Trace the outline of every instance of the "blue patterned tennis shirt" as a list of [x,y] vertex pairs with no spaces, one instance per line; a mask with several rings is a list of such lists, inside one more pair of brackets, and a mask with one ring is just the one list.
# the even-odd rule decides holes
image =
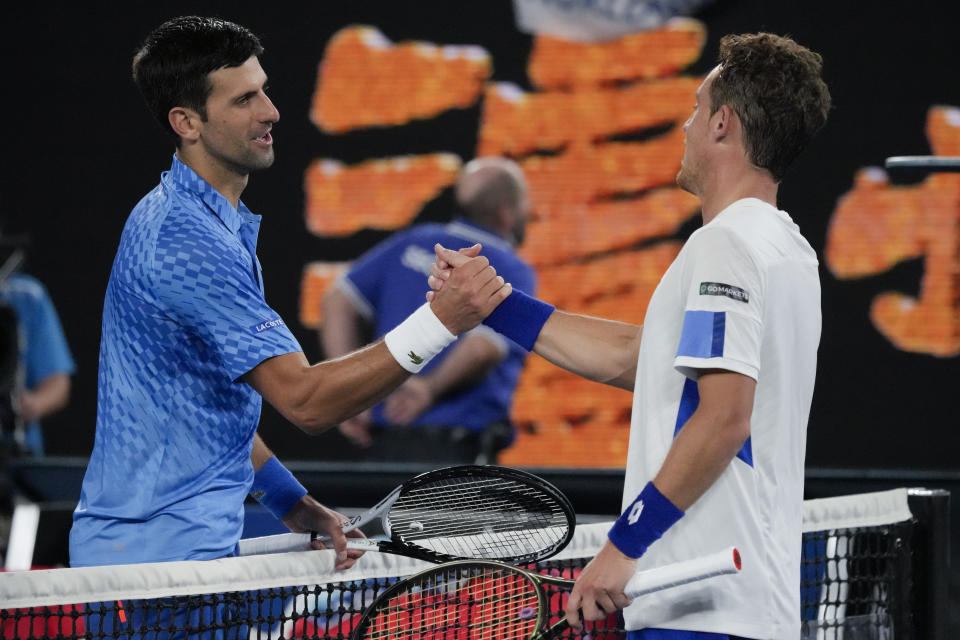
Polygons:
[[232,553],[243,529],[243,502],[254,479],[250,455],[263,399],[240,378],[267,358],[302,350],[293,335],[264,299],[260,266],[255,252],[260,220],[241,203],[238,209],[175,156],[170,170],[162,175],[160,184],[138,203],[127,220],[110,276],[104,305],[98,386],[98,410],[95,441],[70,536],[71,565],[78,566],[218,558]]

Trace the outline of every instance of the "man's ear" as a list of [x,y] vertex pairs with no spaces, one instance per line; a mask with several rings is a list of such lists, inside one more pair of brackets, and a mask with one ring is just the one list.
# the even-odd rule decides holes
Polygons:
[[497,215],[497,222],[499,226],[498,231],[505,229],[511,229],[515,215],[514,206],[503,204],[498,208]]
[[200,115],[194,110],[184,107],[174,107],[168,113],[168,120],[173,131],[184,140],[190,141],[194,141],[198,139],[200,135],[200,131],[199,126],[201,122]]
[[729,105],[724,104],[710,117],[710,131],[711,135],[715,141],[720,141],[727,137],[732,131],[735,115]]

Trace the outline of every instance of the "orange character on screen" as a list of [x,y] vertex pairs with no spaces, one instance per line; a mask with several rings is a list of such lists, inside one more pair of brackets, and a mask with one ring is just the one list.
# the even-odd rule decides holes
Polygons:
[[[879,332],[898,348],[906,351],[948,357],[960,355],[960,173],[934,173],[917,185],[907,186],[890,185],[886,172],[876,167],[858,171],[852,189],[840,199],[829,227],[826,250],[826,262],[832,273],[840,279],[857,279],[885,272],[904,260],[923,257],[924,272],[917,297],[897,292],[882,292],[874,300],[870,309],[870,319]],[[960,156],[960,108],[934,106],[928,113],[927,136],[935,155]]]
[[[683,149],[682,124],[689,114],[691,97],[702,79],[680,73],[700,58],[706,35],[703,23],[683,18],[661,28],[598,44],[580,44],[543,36],[535,36],[527,67],[533,92],[495,80],[492,57],[481,47],[440,45],[421,42],[394,43],[373,27],[348,27],[332,37],[320,65],[311,118],[324,132],[339,134],[360,129],[400,126],[480,103],[477,156],[498,155],[515,158],[527,176],[533,210],[521,254],[536,267],[540,284],[538,296],[569,311],[641,323],[652,291],[681,247],[677,230],[700,209],[697,200],[674,185]],[[624,391],[590,383],[531,357],[515,395],[513,419],[521,427],[516,443],[500,456],[503,464],[623,466],[626,455],[631,395]],[[349,166],[333,158],[312,162],[305,179],[307,227],[321,236],[345,236],[364,228],[399,229],[413,222],[422,207],[455,181],[461,161],[456,155],[441,154],[370,160]],[[312,328],[322,324],[319,309],[323,292],[345,268],[343,264],[311,264],[305,270],[301,299],[301,321]],[[583,450],[595,453],[586,460]]]

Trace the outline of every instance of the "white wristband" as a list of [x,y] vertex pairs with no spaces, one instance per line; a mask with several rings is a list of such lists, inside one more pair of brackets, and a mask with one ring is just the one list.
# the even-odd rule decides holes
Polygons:
[[402,367],[412,373],[417,373],[435,356],[447,346],[456,340],[456,336],[451,334],[430,308],[430,303],[424,303],[399,325],[384,335],[384,341],[393,356]]

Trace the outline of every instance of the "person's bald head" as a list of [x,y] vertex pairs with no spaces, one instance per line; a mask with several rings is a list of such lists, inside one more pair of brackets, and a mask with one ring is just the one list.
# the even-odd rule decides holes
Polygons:
[[527,186],[522,169],[514,162],[506,158],[498,157],[485,157],[472,160],[464,166],[456,186],[456,198],[459,205],[467,216],[474,221],[493,230],[518,246],[522,241],[526,222],[528,205]]

